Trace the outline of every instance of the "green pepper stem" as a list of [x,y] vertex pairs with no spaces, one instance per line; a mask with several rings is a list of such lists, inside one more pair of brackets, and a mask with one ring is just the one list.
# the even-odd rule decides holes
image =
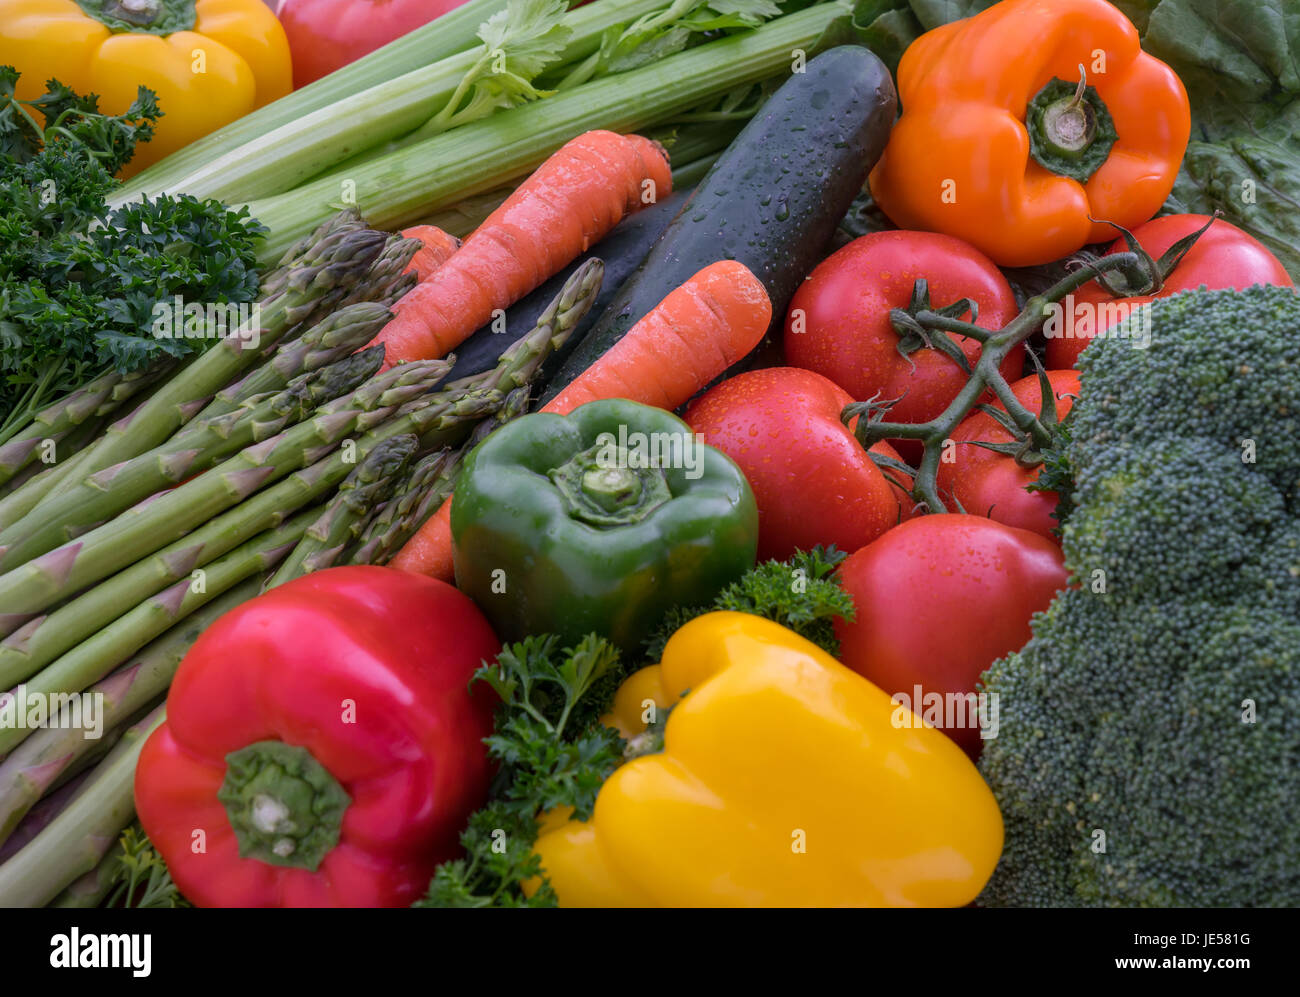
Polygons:
[[639,522],[673,497],[662,470],[635,460],[629,449],[610,442],[599,442],[594,446],[577,454],[548,473],[563,498],[570,516],[594,526],[613,527]]

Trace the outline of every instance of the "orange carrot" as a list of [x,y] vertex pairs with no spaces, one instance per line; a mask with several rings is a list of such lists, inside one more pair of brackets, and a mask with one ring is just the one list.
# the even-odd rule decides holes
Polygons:
[[460,248],[461,240],[451,235],[434,225],[416,225],[403,230],[401,234],[407,238],[419,239],[424,247],[417,251],[403,272],[416,272],[419,283],[427,280],[431,274],[440,268],[452,254]]
[[763,284],[742,263],[726,260],[705,267],[665,297],[594,364],[562,390],[542,411],[566,414],[585,402],[617,396],[672,411],[751,351],[762,338],[771,320],[771,304]]
[[[583,403],[617,396],[671,410],[677,408],[758,345],[771,321],[771,304],[763,284],[741,263],[725,260],[704,268],[668,295],[583,374],[572,382],[540,411],[567,414]],[[452,498],[448,498],[390,562],[392,566],[449,581],[454,580],[450,518]]]
[[434,515],[413,535],[389,563],[390,566],[422,574],[448,582],[454,582],[450,513],[453,496],[449,496]]
[[443,357],[490,319],[496,309],[505,309],[561,270],[602,238],[624,217],[670,192],[672,176],[662,147],[640,136],[594,130],[577,137],[556,152],[494,211],[447,262],[400,300],[394,308],[395,317],[369,345],[386,345],[386,366],[405,361]]

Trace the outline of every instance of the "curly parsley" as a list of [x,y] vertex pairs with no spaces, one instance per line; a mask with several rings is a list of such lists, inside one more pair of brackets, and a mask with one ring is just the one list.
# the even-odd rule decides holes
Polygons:
[[[601,785],[623,760],[623,739],[613,730],[598,723],[623,675],[617,650],[593,633],[571,648],[559,649],[555,635],[533,636],[504,648],[493,664],[481,666],[473,680],[487,682],[500,696],[495,733],[486,740],[490,756],[501,763],[491,804],[473,815],[460,839],[467,858],[444,863],[438,868],[425,898],[414,907],[482,907],[555,906],[556,900],[533,849],[538,833],[537,814],[559,807],[570,807],[576,820],[589,818]],[[521,885],[532,879],[540,884],[532,896],[526,896]]]
[[833,619],[838,616],[851,621],[855,615],[852,599],[832,573],[847,555],[833,546],[827,548],[817,547],[809,551],[798,551],[787,561],[767,561],[756,566],[738,580],[722,590],[711,605],[702,607],[679,607],[671,611],[655,634],[647,642],[647,655],[652,660],[659,659],[668,640],[682,625],[697,617],[713,611],[737,611],[765,617],[787,627],[833,655],[838,655],[839,645],[833,630]]
[[[147,139],[160,112],[148,90],[121,116],[99,114],[95,95],[80,97],[54,79],[43,96],[27,103],[14,97],[18,74],[9,67],[0,67],[0,444],[14,434],[44,406],[110,368],[136,371],[166,358],[186,356],[215,340],[153,337],[153,307],[178,295],[186,302],[242,304],[256,299],[259,283],[253,246],[264,230],[244,209],[229,211],[220,202],[165,196],[105,211],[104,199],[117,185],[111,174],[129,160],[137,142]],[[37,125],[33,110],[43,115],[45,126]]]

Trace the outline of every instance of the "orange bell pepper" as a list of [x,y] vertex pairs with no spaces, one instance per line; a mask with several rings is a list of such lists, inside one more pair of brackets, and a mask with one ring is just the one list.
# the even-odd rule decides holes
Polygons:
[[897,77],[903,113],[870,180],[873,198],[899,227],[942,232],[967,241],[1002,266],[1028,266],[1060,259],[1088,244],[1114,238],[1113,222],[1131,228],[1151,219],[1170,193],[1190,136],[1190,105],[1182,83],[1167,65],[1141,51],[1136,27],[1107,0],[1005,0],[978,15],[928,31],[905,51]]

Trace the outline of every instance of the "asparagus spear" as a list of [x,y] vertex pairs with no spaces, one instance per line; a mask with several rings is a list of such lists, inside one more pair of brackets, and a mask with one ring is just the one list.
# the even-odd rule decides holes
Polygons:
[[37,907],[47,903],[74,880],[94,869],[116,842],[119,834],[134,816],[133,785],[136,764],[145,739],[165,720],[165,707],[161,706],[126,731],[107,758],[92,771],[78,794],[54,820],[18,853],[0,865],[0,907]]
[[[0,488],[6,498],[24,486],[27,481],[46,473],[80,453],[100,435],[110,422],[107,418],[91,417],[61,434],[40,439],[21,441],[22,457],[19,466],[14,473]],[[41,485],[33,486],[23,503],[7,502],[3,506],[10,511],[3,513],[10,518],[19,513],[23,514],[36,505],[46,490],[43,479]]]
[[406,272],[410,261],[423,245],[420,240],[407,238],[393,233],[388,238],[379,256],[363,280],[357,282],[352,291],[341,299],[340,305],[347,306],[360,301],[378,302],[390,307],[418,282],[418,276],[414,271]]
[[600,259],[592,258],[579,267],[567,280],[556,297],[538,319],[535,328],[501,354],[496,368],[448,383],[444,388],[448,390],[490,387],[499,390],[504,395],[532,382],[549,356],[562,347],[594,303],[603,279],[604,265]]
[[270,589],[301,575],[331,566],[346,545],[356,538],[375,504],[390,492],[418,448],[418,438],[411,433],[385,439],[375,445],[341,484],[338,491],[319,518],[308,527],[303,537],[266,583],[265,588]]
[[47,469],[49,465],[34,461],[28,461],[24,466],[13,474],[4,484],[0,484],[0,501],[30,480]]
[[240,404],[260,394],[282,390],[296,376],[313,371],[342,359],[364,347],[391,318],[391,311],[383,305],[363,302],[337,310],[313,326],[299,338],[281,344],[270,359],[218,393],[193,420],[198,422],[224,415],[237,409]]
[[[343,451],[336,451],[260,492],[163,549],[143,559],[45,615],[33,619],[0,643],[0,688],[12,687],[120,616],[132,606],[230,550],[253,535],[280,524],[289,513],[328,494],[355,466]],[[440,393],[422,400],[357,445],[362,454],[379,439],[412,432],[452,444],[469,433],[466,425],[499,405],[499,396],[491,392],[482,392],[454,398]]]
[[333,304],[350,292],[353,283],[369,268],[383,246],[386,235],[364,227],[354,213],[343,212],[324,227],[325,231],[292,263],[267,283],[258,305],[259,345],[254,347],[242,328],[205,352],[181,370],[136,411],[110,428],[92,449],[88,472],[101,470],[146,451],[162,442],[206,404],[210,397],[257,361],[259,350],[275,342],[307,314],[327,303]]
[[451,493],[461,463],[470,450],[493,429],[527,411],[531,383],[548,357],[562,347],[594,302],[603,278],[604,263],[594,257],[576,270],[538,320],[534,329],[502,354],[495,369],[447,384],[445,391],[491,388],[506,393],[502,407],[477,426],[461,454],[436,455],[425,460],[436,463],[437,472],[426,486],[422,481],[414,490],[424,498],[417,508],[412,496],[399,497],[386,503],[358,547],[349,556],[351,563],[384,563],[429,517]]
[[74,488],[60,492],[8,529],[0,530],[0,572],[11,569],[74,538],[103,523],[147,497],[195,475],[307,417],[317,405],[353,391],[377,372],[382,361],[383,347],[376,347],[299,377],[277,393],[253,397],[227,415],[189,423],[171,439],[148,452],[86,478]]
[[49,613],[33,620],[0,643],[0,688],[11,688],[122,614],[126,610],[220,556],[264,530],[278,527],[294,510],[325,497],[338,481],[327,473],[331,458],[327,457],[260,492],[168,546],[135,563]]
[[527,412],[531,389],[524,385],[507,395],[500,409],[478,423],[460,450],[445,449],[429,454],[420,461],[397,493],[379,508],[366,526],[357,544],[348,554],[348,564],[386,564],[400,547],[418,530],[452,493],[456,479],[464,460],[477,444],[500,425]]
[[444,470],[456,457],[458,452],[448,447],[425,456],[416,463],[407,479],[391,497],[379,506],[366,524],[355,548],[348,553],[347,560],[349,564],[383,564],[394,545],[393,538],[404,523],[415,514],[425,497],[438,482]]
[[0,529],[7,528],[28,514],[35,508],[65,480],[79,480],[78,470],[89,466],[92,447],[105,427],[101,419],[91,423],[83,424],[56,445],[56,460],[0,500]]
[[51,907],[69,909],[90,909],[99,907],[112,890],[116,882],[121,861],[119,848],[110,847],[104,856],[94,868],[72,882],[46,906]]
[[61,441],[78,426],[109,415],[127,399],[156,381],[171,364],[163,363],[145,370],[123,373],[111,371],[100,376],[44,409],[0,447],[0,484],[7,482],[26,466],[37,459],[45,440]]
[[[148,642],[246,578],[264,573],[289,553],[320,512],[309,508],[290,518],[273,530],[265,531],[205,567],[201,577],[183,579],[142,602],[26,680],[23,687],[27,699],[80,692],[131,657]],[[30,733],[21,714],[13,727],[0,727],[0,756],[11,751]]]
[[[431,376],[429,366],[418,362],[400,365],[371,380],[350,394],[321,407],[313,417],[246,449],[204,474],[168,492],[150,498],[82,536],[0,575],[0,635],[11,634],[42,610],[169,543],[241,501],[265,485],[315,461],[341,444],[349,434],[379,425],[406,402],[425,393]],[[433,367],[433,379],[441,376],[441,367]]]
[[[97,697],[99,727],[105,733],[119,729],[132,715],[165,692],[181,660],[197,638],[217,618],[258,593],[260,579],[252,577],[225,592],[158,636],[125,664],[88,689],[87,693]],[[4,843],[26,814],[48,791],[50,786],[97,743],[86,735],[85,725],[73,726],[69,715],[56,724],[31,732],[0,764],[0,844]]]
[[46,796],[36,802],[7,837],[0,841],[0,865],[16,854],[49,825],[77,794],[90,774],[90,769],[82,771],[57,788],[49,791]]

